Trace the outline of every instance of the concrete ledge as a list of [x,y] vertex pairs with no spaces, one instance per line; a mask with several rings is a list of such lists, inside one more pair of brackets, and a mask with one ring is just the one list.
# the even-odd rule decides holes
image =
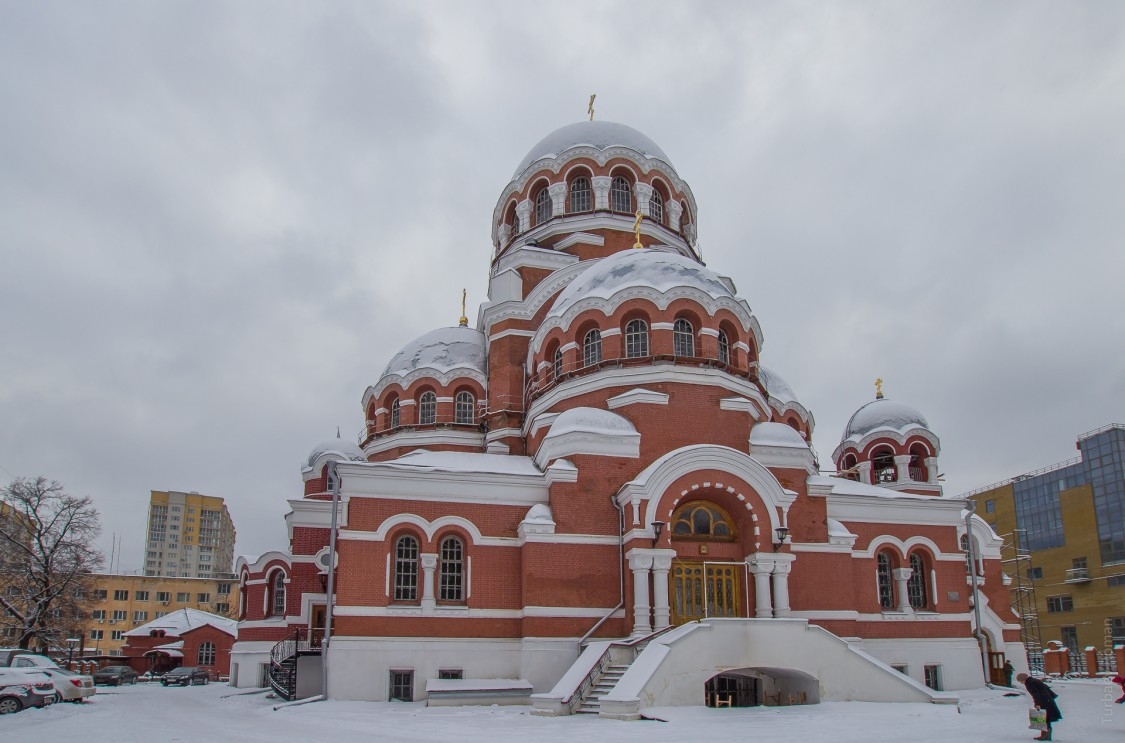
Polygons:
[[429,679],[426,684],[427,706],[456,706],[527,705],[531,703],[532,684],[525,679]]
[[626,699],[607,699],[603,697],[600,702],[600,708],[599,717],[603,718],[627,721],[641,720],[640,707],[640,701],[638,698]]

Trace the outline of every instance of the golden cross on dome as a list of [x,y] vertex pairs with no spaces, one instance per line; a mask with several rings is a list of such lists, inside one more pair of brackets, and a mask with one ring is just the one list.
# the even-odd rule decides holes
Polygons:
[[463,289],[462,294],[462,299],[461,306],[462,312],[461,316],[459,320],[459,325],[462,327],[467,327],[468,323],[468,319],[466,315],[466,289]]
[[635,235],[635,242],[632,248],[639,249],[644,247],[640,239],[642,216],[639,207],[635,215],[634,231]]
[[876,399],[883,399],[884,397],[882,388],[884,381],[882,378],[878,378],[875,380],[876,392]]
[[592,121],[594,120],[594,104],[596,96],[596,93],[591,95],[589,99],[588,108],[589,120]]

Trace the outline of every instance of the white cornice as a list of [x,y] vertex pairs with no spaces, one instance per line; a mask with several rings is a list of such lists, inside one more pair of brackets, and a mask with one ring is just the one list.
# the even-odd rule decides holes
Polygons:
[[731,397],[720,399],[720,410],[737,411],[749,413],[752,419],[756,421],[760,421],[769,416],[765,410],[754,401],[745,397]]
[[425,448],[437,445],[447,445],[460,446],[475,452],[480,451],[484,445],[484,434],[459,428],[455,429],[427,428],[423,430],[403,429],[394,433],[371,440],[363,449],[365,455],[370,456],[398,447]]
[[501,331],[488,337],[489,344],[495,341],[508,337],[524,337],[529,338],[534,335],[534,331],[530,330],[516,329],[506,329],[508,330]]
[[507,270],[523,268],[533,268],[553,270],[558,270],[572,264],[577,263],[579,259],[575,256],[548,248],[542,248],[535,246],[523,245],[513,250],[508,250],[496,265],[496,272]]
[[339,469],[343,490],[349,497],[371,497],[394,500],[414,500],[520,506],[528,507],[549,501],[549,487],[544,474],[517,474],[501,472],[440,471],[422,467],[417,468],[392,463],[340,463]]
[[641,435],[635,431],[606,432],[596,431],[577,430],[558,434],[548,434],[535,453],[535,463],[541,467],[554,460],[580,454],[595,456],[629,458],[638,458]]
[[935,457],[940,455],[940,442],[937,436],[923,427],[913,424],[901,430],[897,430],[886,427],[877,428],[861,437],[856,437],[854,434],[842,440],[835,449],[832,455],[833,461],[838,461],[848,448],[855,448],[858,452],[862,452],[874,441],[882,439],[889,439],[904,447],[908,439],[915,436],[919,436],[931,444],[933,448],[929,455]]
[[667,406],[670,398],[668,394],[641,388],[636,388],[607,399],[607,406],[610,410],[638,404],[650,404]]
[[853,522],[956,526],[961,520],[961,511],[964,502],[944,499],[937,497],[919,496],[898,498],[850,494],[833,493],[827,500],[827,515],[844,523]]
[[[437,606],[433,615],[439,618],[444,614],[451,617],[502,619],[522,619],[527,617],[590,618],[600,618],[612,613],[612,618],[620,618],[624,616],[624,610],[619,609],[615,611],[610,607],[549,607],[529,606],[522,609],[490,609],[453,606]],[[336,606],[333,612],[338,616],[367,617],[421,616],[421,604],[408,606]],[[358,648],[363,647],[364,638],[343,638],[354,644]],[[396,641],[409,641],[409,638],[395,637]],[[438,641],[449,642],[447,638],[439,638]],[[333,643],[342,642],[334,638]]]
[[561,251],[578,244],[585,244],[600,247],[605,245],[605,238],[599,235],[582,232],[575,232],[552,245],[554,249]]
[[[368,387],[362,399],[362,406],[365,411],[372,399],[377,398],[392,384],[398,384],[405,392],[415,382],[421,379],[433,379],[440,387],[447,387],[456,380],[469,379],[477,382],[483,390],[488,390],[488,379],[483,373],[468,367],[459,367],[446,372],[440,372],[434,368],[422,367],[414,370],[404,376],[390,374],[382,377],[376,385]],[[400,406],[405,406],[414,402],[406,399],[400,401]]]

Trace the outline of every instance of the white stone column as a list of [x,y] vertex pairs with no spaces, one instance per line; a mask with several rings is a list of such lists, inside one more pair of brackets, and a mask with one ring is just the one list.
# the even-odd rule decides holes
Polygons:
[[772,559],[772,555],[766,555],[759,553],[749,558],[755,581],[755,616],[759,618],[769,618],[773,616],[770,587],[770,578],[775,564]]
[[674,231],[679,231],[682,214],[683,209],[679,202],[671,199],[664,207],[668,215],[668,227]]
[[652,570],[653,580],[653,631],[658,631],[670,626],[670,609],[668,576],[672,562],[676,554],[674,550],[653,550],[653,566]]
[[908,581],[912,573],[912,568],[897,568],[892,571],[896,586],[896,596],[898,603],[897,610],[908,614],[911,610],[907,586]]
[[772,575],[773,583],[773,612],[775,617],[782,618],[790,616],[791,611],[789,603],[788,581],[792,566],[792,561],[796,557],[790,554],[778,554]]
[[857,469],[861,483],[871,484],[872,480],[871,472],[872,470],[872,465],[870,461],[857,463]]
[[498,237],[500,249],[506,247],[509,241],[512,236],[511,231],[511,226],[506,223],[502,223],[498,229]]
[[566,208],[566,198],[568,186],[565,182],[552,184],[547,188],[552,202],[552,216],[561,216],[565,214]]
[[938,484],[937,457],[927,457],[925,461],[927,469],[927,482],[933,484]]
[[894,460],[896,465],[897,477],[897,482],[907,482],[913,480],[910,476],[909,467],[912,456],[908,455],[895,455]]
[[609,193],[612,181],[611,176],[594,176],[592,179],[592,185],[594,193],[594,206],[596,210],[609,210]]
[[423,589],[421,603],[423,614],[432,614],[436,604],[434,586],[434,578],[438,557],[437,553],[424,553],[420,555],[423,572]]
[[651,185],[639,182],[635,186],[636,206],[641,212],[642,216],[650,216],[650,200],[654,189]]
[[633,549],[626,554],[630,568],[633,572],[634,620],[633,635],[643,635],[651,633],[652,629],[650,615],[651,607],[649,601],[649,576],[654,562],[651,550]]
[[519,220],[520,227],[519,232],[521,234],[527,231],[531,225],[531,214],[533,205],[530,199],[525,199],[517,204],[516,209],[516,214]]

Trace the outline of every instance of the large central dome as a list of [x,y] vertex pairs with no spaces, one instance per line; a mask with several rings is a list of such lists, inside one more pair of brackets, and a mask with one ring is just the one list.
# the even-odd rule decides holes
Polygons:
[[584,121],[565,126],[549,134],[533,147],[517,168],[513,177],[517,177],[529,166],[538,160],[555,158],[568,150],[578,147],[592,147],[601,151],[614,147],[621,147],[633,150],[647,158],[660,160],[672,167],[670,160],[660,147],[645,135],[629,126],[607,121]]

